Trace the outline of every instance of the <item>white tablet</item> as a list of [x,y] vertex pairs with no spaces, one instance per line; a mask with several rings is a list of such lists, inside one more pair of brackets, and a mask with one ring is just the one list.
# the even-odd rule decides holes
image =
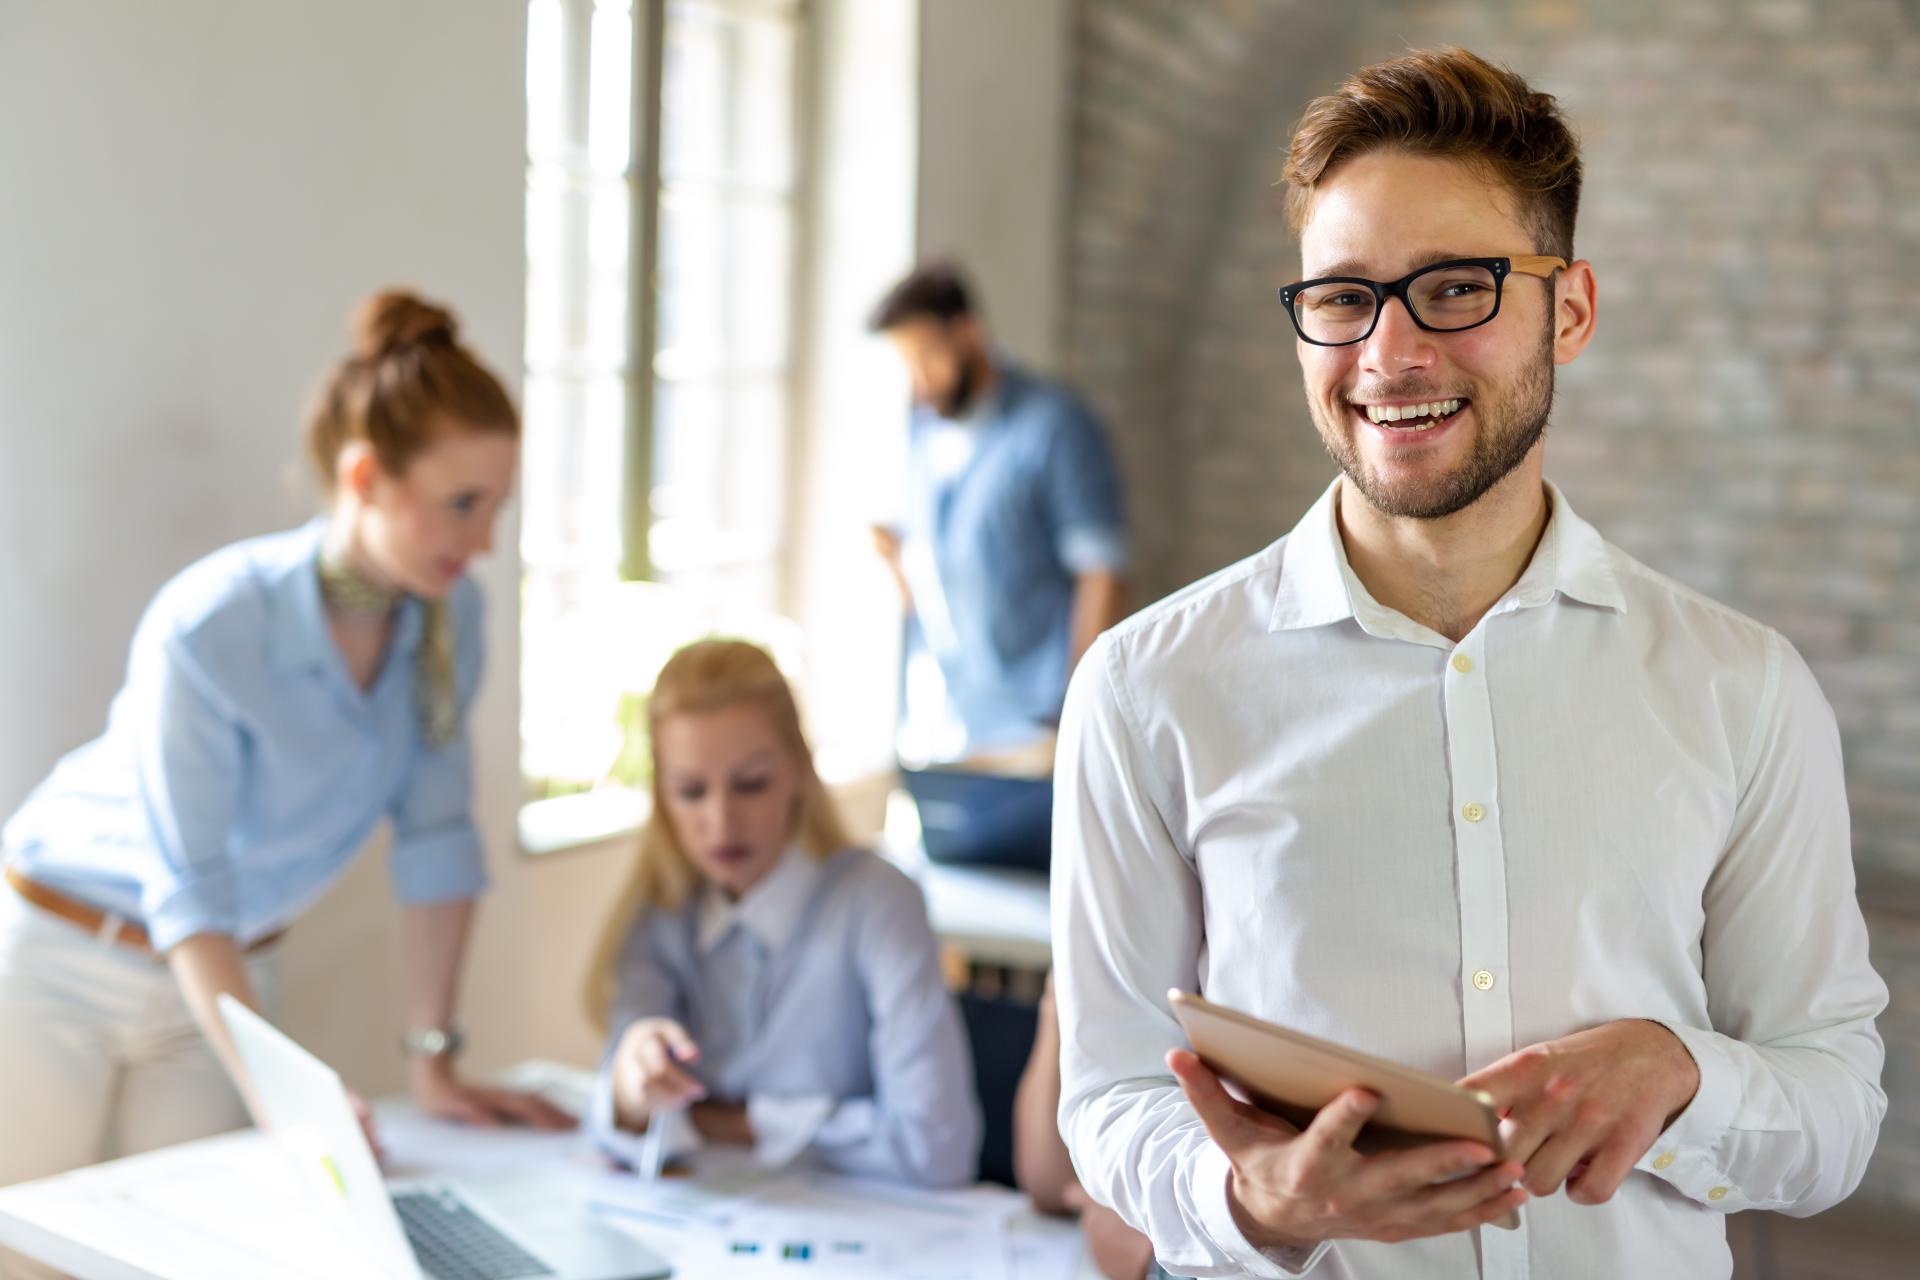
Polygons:
[[[1419,1145],[1430,1141],[1463,1139],[1485,1143],[1498,1161],[1505,1156],[1491,1097],[1435,1076],[1325,1040],[1287,1029],[1175,988],[1168,993],[1172,1010],[1197,1054],[1214,1073],[1259,1106],[1304,1129],[1318,1110],[1349,1087],[1365,1087],[1379,1097],[1379,1104],[1355,1144],[1362,1151]],[[1493,1223],[1510,1230],[1520,1225],[1517,1212]]]

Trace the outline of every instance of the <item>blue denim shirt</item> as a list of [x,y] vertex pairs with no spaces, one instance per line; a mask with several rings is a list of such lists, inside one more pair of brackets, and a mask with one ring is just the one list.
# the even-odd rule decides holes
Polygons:
[[[1059,717],[1066,684],[1076,574],[1122,570],[1128,558],[1120,480],[1103,428],[1090,409],[1069,391],[1000,359],[993,397],[971,424],[956,425],[920,408],[911,423],[905,553],[916,605],[908,633],[909,654],[929,652],[937,659],[952,712],[964,727],[967,749],[1030,739]],[[966,432],[967,455],[957,463],[941,457],[955,432]]]
[[415,657],[424,621],[417,601],[403,605],[374,687],[365,692],[351,681],[327,626],[314,563],[326,524],[316,521],[296,530],[251,539],[212,553],[171,580],[150,604],[133,638],[126,680],[113,702],[105,734],[66,756],[5,826],[4,845],[11,862],[32,879],[145,925],[160,951],[198,933],[228,934],[245,943],[285,926],[338,879],[383,815],[393,820],[391,868],[396,896],[407,904],[472,898],[487,885],[481,845],[470,815],[471,765],[464,719],[482,669],[481,593],[464,579],[452,594],[462,732],[437,751],[422,738],[415,701]]

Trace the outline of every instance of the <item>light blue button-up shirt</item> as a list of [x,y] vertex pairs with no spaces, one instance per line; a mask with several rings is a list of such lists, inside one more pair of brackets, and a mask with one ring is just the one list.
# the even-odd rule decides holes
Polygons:
[[946,422],[923,407],[911,426],[905,551],[916,611],[909,627],[909,652],[929,651],[938,661],[952,712],[964,728],[967,749],[1027,740],[1058,718],[1066,687],[1075,578],[1081,573],[1123,570],[1127,552],[1120,482],[1104,431],[1090,409],[1070,393],[1003,360],[990,404],[965,425]]
[[415,660],[424,618],[418,601],[404,603],[372,690],[353,684],[327,626],[314,562],[327,524],[321,521],[231,545],[193,564],[166,585],[149,606],[133,639],[125,684],[113,701],[105,734],[65,757],[4,828],[4,845],[11,863],[34,880],[146,926],[158,950],[200,933],[230,934],[244,944],[285,926],[337,880],[384,815],[393,821],[391,867],[396,896],[409,905],[471,898],[487,885],[483,854],[470,812],[472,762],[463,722],[482,670],[481,596],[469,579],[459,582],[450,600],[456,635],[456,682],[463,728],[453,742],[437,750],[424,742],[415,699]]

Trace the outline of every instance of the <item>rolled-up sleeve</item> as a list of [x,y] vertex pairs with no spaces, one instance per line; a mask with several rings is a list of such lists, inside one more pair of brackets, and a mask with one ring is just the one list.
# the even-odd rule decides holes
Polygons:
[[1773,635],[1763,693],[1730,842],[1707,885],[1701,950],[1711,1027],[1664,1022],[1689,1049],[1701,1074],[1697,1095],[1638,1165],[1707,1208],[1728,1211],[1760,1207],[1803,1216],[1831,1207],[1851,1193],[1863,1176],[1888,1104],[1879,1082],[1885,1051],[1873,1021],[1888,1003],[1888,989],[1869,964],[1866,930],[1855,892],[1840,745],[1835,719],[1805,664],[1785,640]]
[[842,1173],[889,1178],[924,1186],[953,1186],[973,1180],[977,1166],[981,1125],[964,1031],[941,974],[937,946],[918,887],[903,875],[890,875],[880,883],[856,933],[857,963],[872,1018],[868,1051],[874,1080],[874,1097],[846,1099],[751,1097],[748,1114],[762,1140],[762,1162],[805,1150]]
[[1045,490],[1056,555],[1070,573],[1117,572],[1127,567],[1128,553],[1122,487],[1109,445],[1100,425],[1083,406],[1075,405],[1072,412],[1061,415],[1052,436],[1046,462]]
[[453,740],[437,748],[421,738],[416,745],[406,780],[391,808],[393,831],[390,868],[395,897],[405,905],[423,905],[474,898],[489,885],[483,847],[472,813],[472,758],[468,718],[484,664],[478,593],[470,588],[451,602],[456,614],[456,689],[459,705],[459,729]]
[[141,886],[141,909],[154,948],[163,952],[199,933],[234,935],[239,925],[239,894],[229,848],[245,774],[247,739],[243,720],[221,695],[191,653],[174,640],[137,640],[129,684],[152,702],[131,708],[127,720],[136,727],[135,763],[140,807],[157,859]]
[[1088,1195],[1148,1236],[1163,1267],[1180,1275],[1287,1277],[1309,1270],[1325,1250],[1305,1254],[1257,1249],[1234,1225],[1227,1198],[1228,1165],[1164,1064],[1166,1051],[1187,1043],[1164,998],[1169,988],[1197,989],[1203,930],[1199,876],[1174,837],[1172,794],[1153,771],[1126,701],[1128,686],[1114,632],[1098,639],[1070,681],[1056,764],[1052,927],[1062,1039],[1060,1128]]
[[396,899],[407,905],[422,905],[473,898],[488,886],[483,849],[471,812],[471,756],[464,728],[458,738],[440,749],[424,748],[413,762],[406,787],[392,810],[393,838],[390,867]]

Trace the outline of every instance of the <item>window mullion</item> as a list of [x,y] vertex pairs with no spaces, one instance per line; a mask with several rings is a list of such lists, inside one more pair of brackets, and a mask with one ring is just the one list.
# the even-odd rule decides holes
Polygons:
[[664,33],[666,0],[637,0],[634,16],[632,161],[628,170],[632,210],[629,231],[629,319],[625,382],[626,403],[621,577],[639,581],[653,576],[649,544],[652,519],[654,436],[654,356],[657,328],[657,277],[662,99],[664,82]]

